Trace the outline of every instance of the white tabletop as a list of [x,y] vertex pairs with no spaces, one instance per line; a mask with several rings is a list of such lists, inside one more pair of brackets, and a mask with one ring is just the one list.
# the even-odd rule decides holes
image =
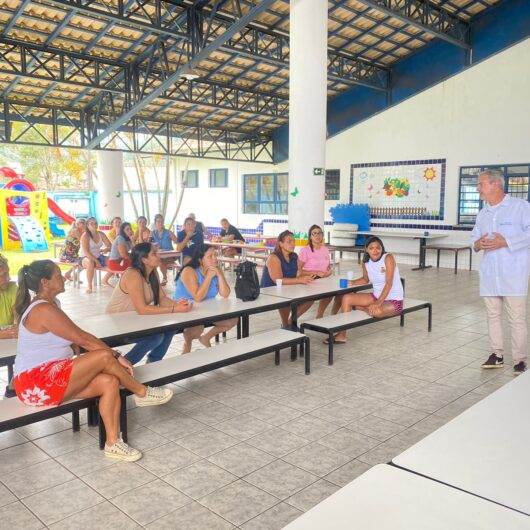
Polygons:
[[521,530],[530,528],[530,518],[524,515],[439,483],[387,465],[377,465],[285,527],[284,530],[443,530],[496,530],[500,529]]
[[344,291],[344,293],[351,292],[361,286],[342,288],[340,286],[340,278],[331,276],[333,277],[320,278],[307,285],[303,284],[282,285],[281,287],[275,286],[261,288],[261,293],[265,295],[291,299],[304,298],[309,296],[324,297],[328,294],[331,295]]
[[528,412],[530,401],[530,372],[526,372],[475,405],[395,458],[393,462],[399,466],[526,513],[530,515],[530,461],[529,457],[530,437],[530,416]]

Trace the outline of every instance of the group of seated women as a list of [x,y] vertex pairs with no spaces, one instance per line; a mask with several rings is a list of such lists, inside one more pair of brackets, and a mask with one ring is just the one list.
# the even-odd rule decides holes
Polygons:
[[[157,214],[154,219],[154,225],[151,231],[147,225],[147,219],[143,216],[138,217],[136,230],[133,230],[132,225],[118,217],[113,217],[111,230],[106,234],[100,230],[96,218],[90,217],[86,219],[80,218],[75,222],[66,236],[65,243],[60,255],[60,261],[83,267],[87,272],[87,293],[92,293],[94,276],[96,269],[106,268],[110,271],[103,278],[103,283],[111,287],[110,279],[114,274],[125,271],[131,263],[131,252],[134,245],[151,241],[158,245],[159,250],[173,251],[173,243],[177,242],[176,237],[172,231],[165,228],[163,216]],[[168,264],[175,258],[166,258],[159,264],[162,275],[162,285],[166,285]],[[66,280],[72,280],[73,267],[65,275]]]
[[[133,394],[137,406],[162,405],[172,398],[171,389],[145,386],[134,379],[133,366],[147,354],[147,362],[160,361],[166,353],[176,332],[170,331],[153,334],[139,340],[125,356],[77,326],[61,309],[57,296],[64,291],[65,281],[58,266],[50,260],[38,260],[22,267],[18,275],[18,286],[10,280],[7,260],[0,254],[0,338],[18,337],[13,384],[18,398],[25,404],[34,406],[59,404],[66,400],[98,397],[100,414],[106,430],[105,456],[119,460],[136,462],[143,454],[122,441],[119,432],[120,400],[119,388],[123,387]],[[117,247],[108,260],[118,262],[122,272],[106,308],[107,313],[135,311],[140,315],[191,312],[194,303],[220,296],[227,298],[231,289],[218,262],[216,248],[203,243],[194,244],[193,252],[180,271],[173,296],[167,296],[156,270],[162,266],[157,245],[149,240],[154,236],[161,245],[164,228],[158,219],[154,230],[148,232],[146,225],[139,225],[134,233],[129,223],[116,223],[112,248]],[[375,317],[391,316],[402,311],[403,295],[398,268],[392,255],[387,253],[380,238],[372,237],[367,240],[362,276],[349,284],[373,283],[374,293],[353,293],[335,297],[332,313],[358,308]],[[261,282],[262,287],[277,285],[308,284],[331,275],[330,255],[323,242],[323,229],[314,224],[310,229],[309,245],[296,254],[294,235],[287,230],[278,235],[276,247],[266,262]],[[75,238],[81,239],[82,259],[88,272],[93,262],[92,272],[102,263],[99,243],[105,244],[110,240],[99,231],[96,220],[89,217],[85,230],[79,220],[72,229],[65,251]],[[215,321],[207,332],[202,325],[183,330],[184,344],[182,353],[189,353],[196,338],[204,347],[210,347],[212,337],[235,327],[237,319]],[[195,220],[191,219],[181,241],[192,239],[191,229],[198,230]],[[291,323],[289,309],[280,309],[282,326],[289,327]],[[319,301],[317,318],[322,317],[332,298]],[[347,339],[344,331],[334,337],[335,343],[344,343]],[[299,316],[308,310],[312,301],[298,307]]]

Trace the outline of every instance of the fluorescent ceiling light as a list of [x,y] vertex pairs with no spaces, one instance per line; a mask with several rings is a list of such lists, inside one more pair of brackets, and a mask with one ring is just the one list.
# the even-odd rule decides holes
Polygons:
[[181,77],[187,79],[185,80],[191,81],[197,79],[199,76],[195,70],[190,67],[186,65],[187,66],[184,66],[181,73]]

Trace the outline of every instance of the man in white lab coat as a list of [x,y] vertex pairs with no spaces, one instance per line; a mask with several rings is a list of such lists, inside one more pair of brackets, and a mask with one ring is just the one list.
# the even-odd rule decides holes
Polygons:
[[528,347],[527,336],[526,307],[530,266],[530,203],[525,200],[514,198],[504,193],[504,176],[500,170],[487,170],[479,175],[477,189],[481,198],[487,203],[479,213],[471,237],[471,243],[476,252],[484,251],[480,269],[480,294],[483,298],[486,307],[491,355],[481,367],[486,369],[502,367],[504,363],[504,351],[502,327],[502,309],[506,309],[511,332],[512,355],[514,376],[526,371],[527,351]]

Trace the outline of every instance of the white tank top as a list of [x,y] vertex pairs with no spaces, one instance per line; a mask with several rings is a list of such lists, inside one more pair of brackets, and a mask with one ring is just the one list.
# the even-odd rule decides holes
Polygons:
[[[88,236],[89,248],[90,253],[97,259],[101,254],[101,248],[103,245],[103,239],[99,233],[98,233],[96,237],[99,237],[99,242],[93,241],[95,240]],[[86,256],[81,247],[80,253],[80,257],[86,257]]]
[[[386,272],[385,259],[388,254],[384,254],[376,263],[370,259],[365,265],[370,283],[372,283],[374,291],[374,295],[378,298],[383,290],[386,282]],[[401,281],[398,267],[396,262],[393,278],[392,287],[385,300],[403,300],[403,287]]]
[[14,368],[14,374],[17,375],[21,373],[32,369],[42,364],[57,360],[62,360],[71,358],[73,354],[71,347],[71,342],[50,332],[42,333],[34,333],[28,330],[24,324],[29,312],[37,305],[43,303],[50,303],[45,300],[37,300],[30,304],[20,319],[17,347],[17,351]]

